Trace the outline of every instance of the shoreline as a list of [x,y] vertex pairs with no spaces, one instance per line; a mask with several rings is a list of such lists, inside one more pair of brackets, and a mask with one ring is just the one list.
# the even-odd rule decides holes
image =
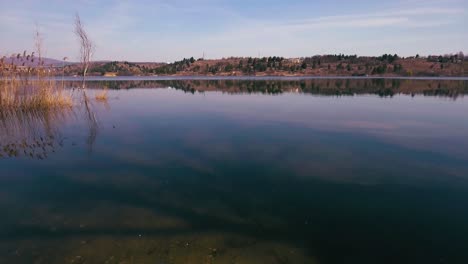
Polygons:
[[[143,80],[162,80],[160,81],[169,80],[256,80],[260,81],[267,80],[276,80],[280,81],[297,80],[343,79],[364,80],[380,79],[393,80],[436,80],[459,81],[468,81],[468,77],[462,76],[455,77],[453,76],[440,76],[436,77],[432,76],[423,77],[419,76],[418,77],[400,76],[306,76],[308,75],[300,76],[218,76],[196,75],[189,75],[185,76],[177,75],[172,76],[168,75],[169,76],[118,76],[114,77],[98,76],[90,76],[86,78],[86,81],[120,81]],[[82,77],[64,76],[63,81],[82,81]],[[52,78],[58,80],[63,80],[59,75]]]

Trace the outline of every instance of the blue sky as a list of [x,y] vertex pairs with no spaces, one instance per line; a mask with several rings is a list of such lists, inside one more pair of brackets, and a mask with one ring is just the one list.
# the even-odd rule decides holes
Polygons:
[[232,56],[271,56],[299,57],[319,54],[340,53],[364,55],[379,55],[385,53],[397,53],[405,56],[453,53],[459,51],[468,52],[468,0],[392,0],[388,1],[366,0],[295,0],[283,1],[277,0],[137,0],[133,1],[115,0],[77,0],[73,1],[59,0],[38,1],[28,0],[0,0],[0,56],[33,49],[33,32],[37,22],[44,37],[46,56],[56,58],[67,56],[74,61],[78,56],[78,49],[73,31],[73,16],[78,11],[89,33],[96,45],[95,59],[141,61],[171,61],[191,56],[201,57],[204,51],[207,58],[218,58]]

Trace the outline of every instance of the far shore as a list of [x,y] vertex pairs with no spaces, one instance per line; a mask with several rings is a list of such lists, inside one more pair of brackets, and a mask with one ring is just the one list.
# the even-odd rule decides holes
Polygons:
[[[107,81],[146,80],[300,80],[323,79],[386,79],[393,80],[391,79],[410,80],[451,80],[468,81],[468,77],[462,76],[458,77],[454,76],[420,76],[416,77],[402,76],[309,76],[305,75],[285,76],[233,76],[201,75],[165,75],[163,76],[111,76],[90,76],[86,78],[86,81]],[[82,77],[78,76],[67,76],[63,77],[59,76],[55,76],[54,79],[58,80],[73,81],[82,81]]]

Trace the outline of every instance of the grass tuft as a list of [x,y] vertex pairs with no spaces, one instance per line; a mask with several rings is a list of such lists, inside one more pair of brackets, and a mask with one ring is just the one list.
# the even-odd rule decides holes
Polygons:
[[106,90],[104,90],[100,92],[95,95],[95,99],[98,101],[107,101],[108,97],[108,91]]

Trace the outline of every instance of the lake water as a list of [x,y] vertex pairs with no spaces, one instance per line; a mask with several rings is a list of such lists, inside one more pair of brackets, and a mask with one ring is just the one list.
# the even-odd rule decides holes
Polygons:
[[[92,81],[88,83],[87,104],[80,98],[71,111],[31,113],[1,113],[0,122],[0,263],[334,263],[468,263],[468,98],[468,80],[371,80],[321,79],[317,80],[158,80]],[[108,101],[96,101],[93,96],[104,88],[108,89]],[[66,82],[70,88],[80,83]]]

